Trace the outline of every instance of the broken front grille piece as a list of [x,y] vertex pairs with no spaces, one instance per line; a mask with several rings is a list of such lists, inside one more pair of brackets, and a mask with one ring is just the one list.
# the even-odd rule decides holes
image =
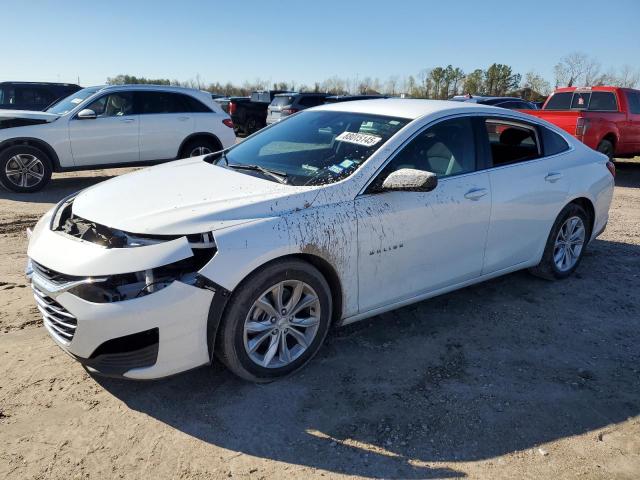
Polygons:
[[32,286],[37,307],[43,317],[44,324],[48,331],[60,341],[66,344],[70,343],[74,336],[77,325],[77,319],[61,305],[34,286]]

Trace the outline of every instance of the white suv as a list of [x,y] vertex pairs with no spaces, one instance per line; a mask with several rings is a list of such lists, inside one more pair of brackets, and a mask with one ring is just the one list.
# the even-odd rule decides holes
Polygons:
[[92,87],[83,89],[62,100],[44,112],[7,110],[0,110],[0,184],[10,190],[17,192],[34,192],[44,187],[50,179],[52,172],[152,164],[185,157],[202,155],[226,148],[235,143],[232,120],[206,92],[188,88],[142,85]]

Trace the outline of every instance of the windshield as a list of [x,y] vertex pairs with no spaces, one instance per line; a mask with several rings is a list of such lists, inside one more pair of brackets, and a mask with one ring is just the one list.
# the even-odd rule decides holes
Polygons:
[[97,87],[93,87],[91,88],[86,88],[78,91],[64,98],[50,107],[46,111],[53,114],[63,115],[74,109],[79,104],[101,89]]
[[[292,185],[315,185],[332,183],[349,176],[392,136],[410,121],[408,119],[374,115],[370,114],[328,111],[306,111],[290,117],[286,120],[273,126],[233,147],[226,156],[229,165],[256,165],[269,170],[280,172],[286,176],[286,183]],[[224,161],[218,161],[218,165],[224,165]],[[248,174],[248,170],[239,170]]]

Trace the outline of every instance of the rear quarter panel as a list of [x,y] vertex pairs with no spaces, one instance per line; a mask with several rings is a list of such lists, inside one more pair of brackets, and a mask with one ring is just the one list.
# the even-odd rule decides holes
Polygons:
[[587,198],[593,204],[595,217],[591,234],[591,240],[602,231],[607,224],[614,188],[614,179],[606,166],[608,160],[606,156],[579,145],[573,153],[574,159],[572,164],[567,171],[570,181],[568,203],[578,198]]
[[210,133],[216,136],[220,141],[225,149],[235,144],[236,138],[233,129],[228,127],[222,123],[224,119],[229,118],[227,114],[221,111],[222,112],[206,113],[199,113],[193,114],[195,119],[194,133],[203,132]]

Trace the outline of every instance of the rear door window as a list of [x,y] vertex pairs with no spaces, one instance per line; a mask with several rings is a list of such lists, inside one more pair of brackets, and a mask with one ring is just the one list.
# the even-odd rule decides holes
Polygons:
[[549,156],[558,154],[568,150],[569,146],[568,144],[560,135],[545,127],[539,127],[539,131],[541,132],[542,136],[542,141],[544,153],[545,156]]
[[501,166],[539,158],[542,156],[539,139],[536,127],[527,124],[497,119],[485,119],[486,132],[490,148],[492,161],[492,166]]
[[606,92],[594,91],[591,95],[590,104],[589,102],[588,110],[595,111],[618,111],[618,107],[617,105],[616,98],[613,92]]
[[640,114],[640,92],[631,92],[627,91],[626,96],[628,101],[630,113],[635,114]]
[[200,113],[211,112],[212,110],[207,106],[195,98],[189,95],[179,94],[173,94],[180,97],[181,97],[182,103],[186,108],[185,112]]
[[204,104],[189,96],[177,93],[169,92],[153,92],[136,92],[136,96],[138,104],[137,110],[143,114],[164,114],[179,113],[202,112],[210,111]]

